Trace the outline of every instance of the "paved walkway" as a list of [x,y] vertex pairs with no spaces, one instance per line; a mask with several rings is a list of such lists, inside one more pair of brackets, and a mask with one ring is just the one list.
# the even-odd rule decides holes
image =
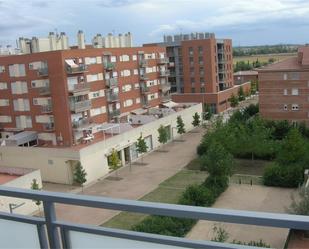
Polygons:
[[[194,132],[185,134],[183,137],[185,141],[183,142],[172,142],[164,146],[164,150],[168,150],[168,152],[160,152],[154,151],[143,158],[144,162],[149,164],[145,166],[132,165],[131,171],[129,166],[120,169],[118,175],[123,179],[118,181],[114,180],[103,179],[92,185],[85,188],[83,194],[118,198],[131,199],[135,200],[140,198],[155,189],[161,182],[174,175],[190,162],[196,155],[196,148],[199,143],[204,132],[201,128],[198,128],[199,133]],[[57,217],[60,219],[78,223],[100,225],[111,218],[119,212],[116,211],[107,210],[58,204],[56,206]],[[53,186],[49,184],[48,189],[53,191]]]
[[[232,184],[217,200],[213,207],[230,209],[254,211],[268,212],[285,213],[291,202],[291,194],[297,191],[293,189],[269,187],[254,185],[253,186],[245,185]],[[257,241],[261,239],[273,248],[283,248],[288,234],[288,229],[264,227],[248,225],[241,225],[228,223],[205,221],[199,221],[188,234],[187,237],[191,239],[211,240],[214,236],[213,229],[214,225],[224,228],[229,233],[229,237],[228,241],[238,240],[246,242],[253,240]]]

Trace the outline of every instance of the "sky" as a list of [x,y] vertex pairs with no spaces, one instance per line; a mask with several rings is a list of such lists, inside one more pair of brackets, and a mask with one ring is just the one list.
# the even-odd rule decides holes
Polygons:
[[234,46],[257,45],[288,43],[297,44],[309,43],[309,0],[48,0],[0,0],[0,45],[15,44],[17,37],[46,37],[50,31],[66,32],[72,45],[76,43],[76,34],[78,30],[83,30],[86,36],[87,43],[91,43],[91,39],[95,34],[100,33],[104,36],[110,33],[118,34],[131,31],[134,45],[140,45],[144,43],[161,42],[164,34],[171,34],[197,32],[214,32],[217,38],[232,38]]

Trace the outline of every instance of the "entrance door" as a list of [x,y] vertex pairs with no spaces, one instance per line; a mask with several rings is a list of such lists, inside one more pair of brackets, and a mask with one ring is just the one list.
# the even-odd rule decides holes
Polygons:
[[125,164],[128,164],[130,161],[130,147],[126,147],[125,149],[124,147],[124,158],[125,156],[124,160],[125,158]]

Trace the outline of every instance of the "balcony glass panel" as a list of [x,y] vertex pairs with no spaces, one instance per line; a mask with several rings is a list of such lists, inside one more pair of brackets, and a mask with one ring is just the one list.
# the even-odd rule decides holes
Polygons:
[[73,249],[78,248],[86,248],[84,249],[93,248],[104,248],[108,249],[115,248],[138,249],[171,249],[184,248],[186,247],[181,247],[165,245],[161,244],[145,242],[141,241],[125,239],[111,237],[107,236],[97,235],[86,233],[71,231],[69,232],[70,244]]
[[36,225],[28,224],[20,222],[13,221],[0,219],[0,248],[40,248],[40,244],[39,240],[37,227]]

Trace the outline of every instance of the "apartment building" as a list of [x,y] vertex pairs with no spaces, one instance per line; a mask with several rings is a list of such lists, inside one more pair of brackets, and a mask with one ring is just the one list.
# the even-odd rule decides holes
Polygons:
[[71,49],[16,55],[0,56],[0,113],[1,137],[11,145],[26,146],[36,145],[45,146],[73,146],[88,140],[102,136],[102,124],[108,123],[117,123],[121,119],[125,119],[130,112],[157,106],[161,103],[162,96],[168,96],[169,91],[167,73],[167,64],[166,51],[164,47],[152,47],[112,48],[97,48]]
[[[211,110],[215,113],[223,111],[229,107],[229,99],[232,93],[237,94],[239,86],[234,86],[233,79],[233,68],[232,41],[229,39],[216,39],[215,34],[211,33],[192,33],[190,34],[183,34],[171,36],[164,36],[164,42],[156,44],[165,47],[169,60],[169,81],[171,85],[172,100],[178,102],[201,102],[210,106]],[[250,87],[249,84],[245,84],[246,91]]]
[[234,84],[237,85],[242,84],[249,81],[257,81],[258,79],[258,72],[253,70],[248,70],[246,71],[240,71],[236,72],[233,74],[234,80]]
[[300,123],[304,122],[309,126],[309,50],[309,46],[299,47],[297,55],[296,56],[274,64],[270,65],[258,70],[259,84],[259,103],[261,116],[268,119],[279,120],[287,120],[294,123]]

